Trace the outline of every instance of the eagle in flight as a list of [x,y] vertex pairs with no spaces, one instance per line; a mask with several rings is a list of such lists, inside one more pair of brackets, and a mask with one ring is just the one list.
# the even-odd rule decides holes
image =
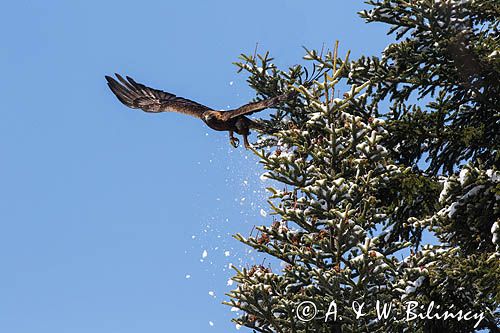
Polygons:
[[141,109],[146,112],[156,113],[163,112],[177,112],[193,116],[202,120],[211,128],[218,131],[229,131],[230,143],[236,148],[240,141],[234,137],[234,132],[243,136],[245,148],[249,148],[248,136],[250,133],[250,129],[261,129],[261,126],[247,117],[246,116],[259,111],[276,106],[291,97],[293,93],[288,93],[260,101],[247,104],[236,109],[225,111],[214,110],[208,107],[188,99],[182,98],[170,93],[148,87],[135,81],[129,77],[124,78],[118,74],[115,74],[119,82],[110,76],[105,76],[109,87],[116,96],[120,102],[129,107]]

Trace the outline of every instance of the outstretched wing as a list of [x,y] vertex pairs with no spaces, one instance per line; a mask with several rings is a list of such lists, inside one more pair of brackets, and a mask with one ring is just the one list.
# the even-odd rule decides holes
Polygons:
[[290,92],[278,96],[267,99],[262,101],[250,103],[242,106],[237,109],[224,112],[223,117],[227,120],[236,117],[244,115],[249,115],[262,110],[278,105],[292,97],[296,92]]
[[120,82],[109,76],[105,76],[111,90],[122,103],[129,107],[142,109],[143,111],[156,113],[161,112],[177,112],[187,114],[199,118],[206,111],[211,108],[198,103],[175,95],[170,93],[155,89],[150,88],[142,84],[136,82],[131,78],[126,75],[126,80],[118,74],[115,74]]

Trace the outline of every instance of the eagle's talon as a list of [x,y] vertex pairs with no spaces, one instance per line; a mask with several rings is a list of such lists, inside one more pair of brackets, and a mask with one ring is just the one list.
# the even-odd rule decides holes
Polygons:
[[240,142],[238,138],[234,137],[231,137],[230,140],[231,145],[235,148],[238,148]]

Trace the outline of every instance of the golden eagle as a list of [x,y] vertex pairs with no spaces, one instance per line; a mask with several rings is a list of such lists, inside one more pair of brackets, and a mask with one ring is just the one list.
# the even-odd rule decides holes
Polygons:
[[202,120],[211,128],[218,131],[229,131],[230,142],[234,147],[238,146],[239,140],[234,137],[234,132],[243,136],[245,148],[249,148],[248,137],[252,128],[257,129],[261,129],[260,125],[245,116],[277,105],[288,99],[293,93],[284,94],[264,100],[247,104],[233,110],[223,111],[214,110],[208,107],[188,99],[182,98],[170,93],[148,87],[135,81],[129,77],[124,78],[118,74],[115,74],[119,82],[109,76],[105,76],[109,87],[119,100],[125,105],[131,108],[137,108],[147,112],[155,113],[162,112],[177,112],[190,115]]

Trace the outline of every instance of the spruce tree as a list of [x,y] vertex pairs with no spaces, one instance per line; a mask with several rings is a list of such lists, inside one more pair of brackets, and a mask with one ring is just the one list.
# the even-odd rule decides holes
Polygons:
[[[231,292],[227,304],[242,310],[244,314],[234,321],[260,332],[471,332],[481,329],[499,332],[500,273],[500,180],[498,147],[500,143],[500,40],[498,32],[500,5],[497,1],[415,1],[387,0],[369,2],[371,9],[359,14],[368,21],[388,23],[397,40],[386,48],[381,57],[365,57],[352,61],[338,56],[336,47],[330,52],[307,51],[305,58],[312,65],[296,66],[284,71],[277,68],[268,54],[256,56],[242,55],[239,68],[249,73],[249,84],[263,98],[293,89],[298,93],[266,121],[261,121],[264,131],[255,150],[267,172],[263,176],[271,180],[269,190],[273,221],[258,227],[259,235],[246,237],[241,234],[235,236],[238,240],[280,261],[282,265],[245,267],[236,271],[237,288]],[[436,312],[464,310],[485,314],[482,320],[407,319],[405,311],[412,300],[422,304],[435,304]],[[432,233],[439,241],[438,245],[423,244],[422,233]],[[380,319],[376,303],[388,305],[388,319]],[[331,313],[325,323],[325,316],[332,304],[336,305],[337,321]],[[316,318],[308,319],[313,303],[318,311]],[[364,304],[361,318],[352,308]]]

